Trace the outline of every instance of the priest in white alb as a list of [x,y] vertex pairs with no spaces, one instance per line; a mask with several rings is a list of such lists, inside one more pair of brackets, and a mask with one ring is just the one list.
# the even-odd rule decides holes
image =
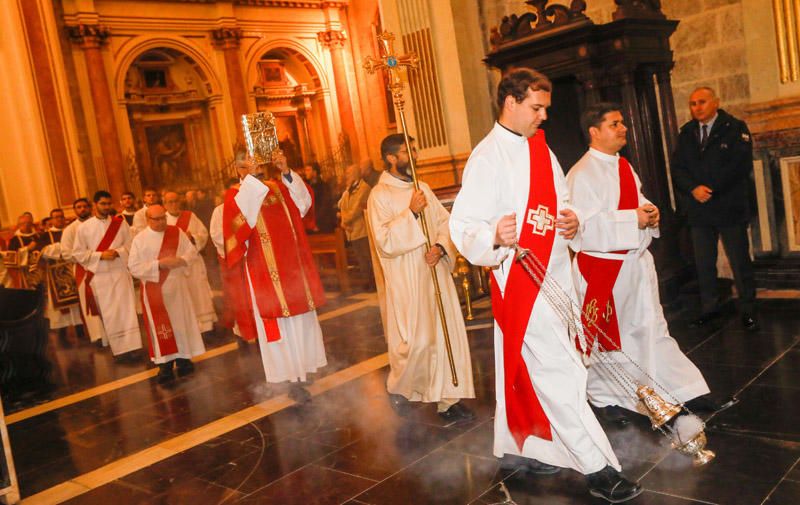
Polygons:
[[[189,291],[201,333],[211,332],[217,319],[213,303],[211,288],[209,284],[205,263],[201,255],[197,253],[189,265],[190,278],[189,283]],[[202,252],[208,242],[209,234],[208,229],[192,211],[180,209],[179,195],[171,191],[164,194],[164,207],[167,212],[167,225],[176,226],[183,231],[194,246],[198,253]]]
[[185,375],[195,370],[191,358],[204,353],[205,349],[189,292],[191,279],[190,265],[198,256],[197,251],[184,232],[176,226],[167,224],[166,209],[160,205],[154,204],[149,206],[146,212],[148,227],[134,237],[128,260],[128,266],[132,275],[141,280],[143,316],[150,347],[150,359],[159,366],[158,382],[163,383],[173,379],[173,363],[179,375]]
[[586,350],[590,360],[588,386],[589,399],[605,418],[620,424],[627,423],[627,411],[637,412],[638,399],[633,390],[624,390],[617,382],[608,365],[603,365],[601,359],[610,359],[641,384],[651,386],[666,400],[684,403],[709,393],[709,388],[700,371],[680,349],[675,339],[670,336],[660,303],[657,277],[653,258],[647,248],[659,234],[659,210],[641,193],[641,183],[633,168],[618,152],[627,144],[625,127],[620,105],[602,102],[587,107],[582,116],[582,128],[590,143],[589,150],[570,170],[567,177],[572,204],[580,209],[583,217],[581,234],[569,246],[577,253],[573,261],[573,276],[582,309],[582,320],[589,343],[597,346]]
[[131,231],[131,235],[134,236],[139,232],[143,230],[147,227],[146,210],[148,206],[160,203],[160,196],[158,192],[155,188],[150,187],[144,189],[142,194],[143,204],[142,208],[136,210],[132,218]]
[[76,261],[72,254],[75,244],[78,229],[81,224],[92,217],[92,205],[88,198],[77,198],[73,203],[73,208],[76,218],[65,228],[61,238],[60,251],[62,259],[74,263],[74,275],[79,297],[79,303],[81,314],[85,329],[89,336],[89,340],[99,346],[108,345],[102,322],[98,314],[89,312],[87,302],[87,293],[93,293],[86,289],[86,269]]
[[549,149],[539,125],[546,119],[551,100],[551,83],[545,76],[528,68],[517,68],[504,75],[498,87],[497,99],[500,115],[494,127],[472,152],[465,168],[461,189],[452,208],[450,223],[453,242],[471,264],[492,267],[492,306],[495,322],[496,402],[494,455],[504,459],[503,466],[517,464],[525,471],[536,474],[553,473],[560,467],[567,467],[586,475],[590,494],[616,503],[638,496],[643,488],[621,475],[620,465],[606,436],[588,404],[586,396],[587,372],[558,308],[515,259],[515,244],[530,250],[530,257],[540,262],[551,282],[570,295],[572,287],[568,241],[576,236],[580,221],[579,216],[569,205],[566,181],[556,158]]
[[[384,278],[386,326],[390,369],[386,385],[393,407],[403,414],[407,409],[407,401],[436,403],[439,416],[449,422],[461,422],[473,419],[475,415],[459,400],[475,397],[469,347],[463,316],[451,273],[455,265],[456,251],[449,237],[449,215],[427,184],[420,182],[420,190],[415,190],[410,171],[410,158],[416,155],[416,149],[408,153],[403,134],[391,134],[381,142],[381,154],[387,169],[370,193],[367,203],[368,224]],[[434,265],[440,288],[458,385],[453,383],[430,267]],[[426,251],[426,241],[421,222],[423,211],[432,243],[430,250]]]
[[264,171],[268,168],[242,156],[235,162],[241,178],[239,188],[230,188],[226,194],[223,210],[223,229],[227,267],[242,273],[231,277],[239,280],[233,298],[237,323],[246,339],[253,333],[244,329],[255,326],[267,382],[273,383],[290,382],[289,396],[299,403],[307,403],[312,396],[304,387],[310,374],[327,364],[321,329],[316,311],[326,300],[303,226],[302,217],[311,206],[311,197],[302,179],[289,169],[283,153],[274,153],[273,160],[276,179],[268,178]]
[[127,360],[137,357],[131,352],[142,348],[142,344],[136,309],[133,282],[127,267],[128,255],[131,243],[129,227],[122,216],[111,217],[112,204],[111,196],[108,192],[101,190],[94,194],[95,215],[79,225],[71,256],[85,271],[85,276],[82,280],[88,314],[100,316],[105,333],[105,337],[115,358],[126,354]]

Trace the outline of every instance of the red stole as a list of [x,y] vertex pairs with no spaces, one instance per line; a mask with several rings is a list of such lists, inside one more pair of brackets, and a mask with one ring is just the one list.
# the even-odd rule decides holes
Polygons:
[[175,226],[181,230],[187,233],[191,217],[193,212],[186,210],[181,211],[176,222]]
[[[577,262],[580,273],[587,282],[586,292],[582,309],[581,319],[587,342],[586,355],[590,355],[594,340],[600,337],[601,331],[610,338],[611,342],[602,337],[598,343],[600,352],[621,350],[621,340],[616,308],[613,295],[613,289],[624,260],[600,258],[580,252],[577,256]],[[619,157],[620,196],[617,210],[637,209],[638,205],[638,193],[632,169],[625,157]],[[622,255],[628,251],[612,251]]]
[[[552,441],[551,426],[534,390],[527,367],[522,357],[522,344],[540,288],[516,260],[512,265],[508,276],[504,295],[501,294],[496,282],[491,282],[493,315],[503,334],[503,348],[506,415],[509,429],[520,450],[529,435]],[[541,128],[534,136],[528,139],[530,155],[530,185],[527,208],[518,245],[531,250],[531,255],[539,259],[546,268],[549,262],[555,237],[555,220],[558,210],[558,202],[554,183],[553,170],[544,132]]]
[[[76,263],[76,284],[79,288],[82,282],[86,281],[84,285],[86,305],[86,312],[90,315],[100,316],[100,312],[97,305],[91,286],[91,282],[95,274]],[[115,238],[124,220],[122,216],[119,215],[112,218],[110,224],[95,251],[101,253],[109,249]]]
[[241,261],[233,266],[229,266],[223,257],[218,256],[225,303],[223,315],[223,324],[228,327],[233,327],[235,321],[238,325],[240,334],[245,341],[254,341],[257,337],[257,330],[253,314],[244,265]]
[[[152,359],[155,355],[154,346],[158,346],[160,356],[168,356],[178,352],[177,344],[167,309],[164,303],[162,287],[172,270],[167,269],[159,270],[159,282],[142,281],[142,303],[144,309],[142,313],[150,344],[150,354]],[[178,249],[181,232],[177,226],[167,226],[158,255],[158,259],[174,257]],[[148,304],[157,338],[152,335],[150,325],[147,308]],[[145,291],[147,296],[145,301]]]
[[[243,259],[246,263],[255,297],[258,301],[259,314],[265,326],[268,342],[281,339],[276,318],[294,316],[314,310],[326,302],[323,288],[309,246],[300,214],[284,185],[273,181],[266,181],[269,191],[263,201],[256,226],[251,228],[239,209],[234,197],[238,192],[238,188],[230,188],[226,196],[223,212],[223,227],[227,264],[230,269],[239,266],[242,270],[242,275],[236,275],[235,279],[240,286],[237,290],[245,308],[251,312],[250,291],[244,273]],[[243,322],[236,318],[244,335],[253,317],[249,315]]]

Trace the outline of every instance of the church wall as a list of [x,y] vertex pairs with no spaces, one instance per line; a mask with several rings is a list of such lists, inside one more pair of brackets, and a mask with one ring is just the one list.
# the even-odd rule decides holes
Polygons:
[[0,164],[0,228],[15,224],[18,217],[23,211],[31,211],[38,219],[58,204],[43,123],[46,110],[37,95],[30,59],[30,54],[25,35],[23,19],[19,3],[15,1],[0,2],[0,65],[5,69],[15,69],[4,73],[3,91],[0,95],[0,113],[7,123],[0,141],[0,153],[2,157]]

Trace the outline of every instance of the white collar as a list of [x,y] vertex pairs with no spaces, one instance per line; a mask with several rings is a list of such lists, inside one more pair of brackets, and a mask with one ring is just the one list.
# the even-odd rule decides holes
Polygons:
[[611,155],[604,153],[594,148],[590,147],[589,150],[590,155],[600,160],[610,163],[614,163],[614,164],[618,163],[619,158],[619,154]]
[[507,128],[496,121],[492,131],[502,140],[511,143],[521,144],[522,143],[526,143],[528,139],[527,138],[512,131]]

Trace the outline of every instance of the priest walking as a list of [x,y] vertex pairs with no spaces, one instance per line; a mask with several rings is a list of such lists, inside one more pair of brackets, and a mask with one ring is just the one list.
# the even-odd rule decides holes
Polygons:
[[582,317],[589,344],[596,343],[597,347],[586,352],[590,355],[588,386],[589,399],[608,419],[624,424],[627,416],[620,408],[637,413],[638,400],[633,391],[622,390],[607,367],[593,353],[602,352],[641,384],[652,386],[662,397],[683,403],[709,393],[709,388],[700,371],[685,355],[671,336],[660,304],[657,277],[652,255],[647,249],[653,239],[659,237],[659,210],[641,193],[641,184],[633,168],[619,152],[627,143],[625,126],[620,106],[612,103],[599,103],[586,108],[582,116],[582,128],[590,143],[589,150],[570,170],[567,177],[572,204],[579,208],[583,217],[582,233],[569,245],[577,253],[573,261],[573,276],[582,309]]
[[515,244],[530,250],[529,258],[534,258],[546,269],[546,276],[570,294],[572,287],[568,241],[575,237],[581,221],[568,204],[568,191],[562,170],[546,142],[544,132],[538,127],[547,117],[552,85],[545,76],[528,68],[518,68],[504,75],[498,87],[497,99],[500,115],[494,127],[472,152],[465,168],[462,186],[453,207],[450,223],[453,241],[460,251],[472,264],[492,267],[492,305],[495,322],[496,396],[494,455],[503,458],[504,467],[518,461],[522,469],[534,473],[554,473],[560,467],[568,467],[586,475],[590,494],[616,503],[631,499],[641,493],[642,487],[621,475],[619,463],[606,436],[586,400],[587,373],[559,311],[515,259]]
[[129,227],[122,216],[111,217],[112,205],[111,194],[100,189],[94,196],[96,215],[83,222],[78,228],[72,255],[75,261],[84,269],[85,275],[82,279],[76,279],[79,285],[83,282],[87,312],[100,317],[107,341],[115,358],[126,354],[129,359],[134,357],[130,352],[142,348],[132,280],[127,268],[128,254],[131,242],[131,237]]
[[[273,158],[275,168],[279,169],[278,180],[267,179],[266,166],[244,158],[235,161],[242,181],[239,187],[227,190],[223,209],[223,230],[227,267],[243,269],[244,275],[230,276],[240,280],[238,289],[250,303],[237,307],[237,319],[241,328],[255,325],[267,382],[274,383],[290,381],[289,396],[300,404],[310,401],[312,395],[303,387],[307,380],[307,376],[327,364],[321,329],[315,310],[327,301],[313,260],[301,218],[311,206],[311,197],[302,179],[288,168],[285,156],[276,153]],[[242,331],[246,338],[251,333]]]
[[[211,289],[208,281],[207,270],[202,256],[196,254],[188,266],[189,276],[189,292],[201,333],[213,331],[213,325],[217,318],[213,303]],[[166,218],[167,225],[176,226],[183,231],[198,253],[202,252],[208,242],[209,234],[208,229],[191,210],[180,210],[179,194],[172,192],[167,192],[164,196],[164,207],[167,211]]]
[[191,358],[206,352],[189,292],[191,276],[189,267],[198,255],[194,246],[183,231],[175,225],[167,225],[166,211],[161,205],[153,204],[146,211],[148,226],[133,239],[128,264],[131,274],[142,281],[143,316],[150,346],[150,359],[159,366],[158,383],[164,383],[173,379],[173,364],[176,365],[178,375],[185,375],[195,370]]
[[[420,189],[415,191],[410,172],[410,160],[417,152],[408,153],[403,134],[391,134],[381,142],[381,154],[387,168],[370,194],[367,203],[368,222],[385,280],[386,326],[390,368],[387,385],[392,405],[402,413],[408,401],[435,402],[440,416],[447,421],[465,421],[474,418],[474,414],[458,400],[475,397],[469,348],[463,316],[451,272],[455,264],[456,251],[449,237],[449,215],[426,183],[420,183]],[[430,268],[435,267],[440,283],[445,314],[459,386],[452,385],[450,368]],[[423,210],[433,245],[427,253],[425,247],[426,239],[419,221]]]
[[83,329],[77,290],[72,265],[63,257],[61,243],[65,227],[65,217],[63,209],[57,208],[50,211],[50,228],[42,234],[41,242],[45,268],[44,282],[46,283],[47,301],[46,315],[51,330],[59,330],[60,337],[64,339],[68,326],[75,326],[78,335],[82,335]]

